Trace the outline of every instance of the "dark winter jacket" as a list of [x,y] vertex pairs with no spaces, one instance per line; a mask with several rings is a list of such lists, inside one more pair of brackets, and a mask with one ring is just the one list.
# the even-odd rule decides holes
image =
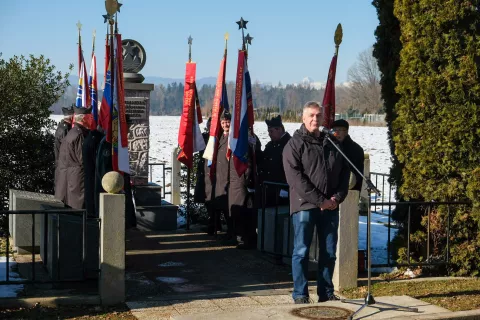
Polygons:
[[334,196],[339,204],[347,197],[348,189],[350,169],[348,163],[336,149],[332,146],[323,133],[319,137],[315,137],[308,132],[302,123],[301,129],[296,131],[285,147],[283,153],[283,163],[287,181],[289,185],[290,193],[290,212],[293,213],[303,210],[313,209],[319,207],[323,201],[329,199]]
[[[364,172],[364,151],[362,147],[351,139],[351,138],[348,134],[342,143],[343,151],[348,158],[363,175]],[[351,168],[351,172],[355,175],[356,179],[356,185],[350,190],[356,190],[360,191],[361,189],[363,180],[361,176],[355,169]]]
[[75,209],[84,209],[84,178],[83,153],[83,142],[88,133],[88,130],[80,124],[76,124],[68,133],[61,144],[55,177],[55,198],[63,202],[67,205]]
[[70,130],[72,126],[70,125],[72,124],[68,123],[63,120],[62,119],[59,123],[55,133],[55,143],[54,148],[55,158],[55,162],[57,162],[60,150],[61,143],[64,138]]
[[228,135],[222,135],[219,140],[217,152],[216,163],[216,169],[214,191],[215,202],[217,207],[222,208],[227,208],[228,204],[228,195],[229,173],[230,170],[229,161],[226,156],[228,148]]
[[[282,155],[284,147],[291,138],[290,133],[285,132],[284,136],[278,141],[271,141],[267,143],[263,152],[263,161],[261,165],[260,176],[261,183],[267,181],[287,184],[287,182],[283,166]],[[277,192],[280,193],[280,188],[271,185],[267,185],[265,204],[267,206],[272,206],[276,204],[277,200]],[[288,198],[278,198],[278,204],[288,204]],[[288,188],[282,188],[286,190]]]

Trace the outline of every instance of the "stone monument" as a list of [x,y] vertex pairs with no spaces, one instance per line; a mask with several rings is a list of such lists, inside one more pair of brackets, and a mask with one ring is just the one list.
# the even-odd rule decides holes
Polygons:
[[126,112],[129,128],[128,134],[130,163],[131,179],[134,185],[148,185],[148,179],[149,122],[150,100],[150,92],[154,90],[154,84],[143,83],[144,77],[140,73],[146,62],[146,53],[142,45],[137,41],[130,39],[126,39],[122,41],[123,53],[123,64]]
[[148,182],[149,172],[149,132],[150,92],[154,90],[154,85],[143,83],[144,77],[139,73],[145,65],[146,59],[146,53],[142,45],[137,41],[130,39],[126,39],[122,41],[123,53],[123,62],[125,98],[127,121],[129,128],[128,135],[129,147],[131,180],[135,187],[135,197],[137,226],[147,230],[175,230],[177,226],[176,220],[178,207],[169,203],[162,199],[162,191],[160,186]]

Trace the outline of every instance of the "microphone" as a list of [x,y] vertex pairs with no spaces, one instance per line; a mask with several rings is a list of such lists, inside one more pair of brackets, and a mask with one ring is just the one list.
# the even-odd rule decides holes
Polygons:
[[321,130],[321,132],[322,132],[332,137],[336,137],[337,136],[336,132],[331,129],[325,128],[327,127],[323,127]]

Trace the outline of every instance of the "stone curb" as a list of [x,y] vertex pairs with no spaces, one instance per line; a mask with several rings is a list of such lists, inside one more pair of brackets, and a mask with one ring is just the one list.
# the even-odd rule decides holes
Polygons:
[[38,303],[43,306],[50,307],[57,307],[61,305],[101,305],[100,297],[97,295],[85,296],[87,295],[81,295],[77,296],[68,296],[46,297],[20,298],[0,298],[0,308],[25,308],[34,307]]
[[451,319],[460,320],[480,320],[480,309],[476,309],[478,310],[463,311],[451,312],[441,313],[426,315],[416,315],[402,316],[391,318],[393,320],[425,320],[434,319],[447,320]]

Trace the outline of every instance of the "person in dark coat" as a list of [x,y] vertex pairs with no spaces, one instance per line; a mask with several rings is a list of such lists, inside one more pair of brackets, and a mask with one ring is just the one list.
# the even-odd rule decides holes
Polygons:
[[255,199],[255,189],[258,189],[258,182],[257,166],[261,164],[262,154],[261,147],[261,143],[256,135],[252,135],[250,131],[249,136],[249,147],[248,168],[243,174],[239,176],[234,165],[233,154],[230,159],[230,175],[228,197],[228,202],[231,216],[234,222],[234,228],[238,245],[237,246],[238,249],[252,249],[256,248],[257,238],[256,230],[257,224],[257,207]]
[[104,133],[98,130],[91,130],[88,134],[84,141],[83,146],[83,163],[85,175],[84,185],[85,189],[85,207],[88,215],[94,217],[99,217],[99,212],[98,201],[99,193],[95,193],[96,168],[96,164],[97,154],[99,149],[100,143],[104,136]]
[[308,277],[309,252],[315,226],[318,234],[318,245],[319,251],[317,285],[318,302],[340,299],[334,295],[333,275],[336,258],[336,250],[338,237],[339,215],[338,205],[344,200],[348,192],[350,170],[348,163],[320,130],[320,126],[322,122],[322,109],[318,103],[312,101],[305,105],[303,111],[303,123],[300,129],[296,131],[285,147],[283,153],[283,164],[290,191],[290,211],[293,223],[294,237],[294,245],[292,257],[292,273],[294,286],[292,296],[296,304],[309,303]]
[[[364,171],[364,151],[362,147],[354,141],[353,141],[348,132],[349,128],[349,124],[346,120],[340,119],[333,122],[333,129],[335,133],[336,138],[341,144],[343,148],[343,151],[348,158],[353,164],[363,175]],[[355,190],[360,191],[362,187],[363,177],[353,168],[351,168],[351,172],[355,175],[355,185],[349,190]]]
[[59,123],[56,130],[55,135],[55,143],[54,147],[55,159],[55,163],[57,162],[59,154],[61,143],[64,137],[65,137],[72,127],[73,113],[74,113],[73,106],[69,108],[66,108],[62,107],[62,112],[64,116],[64,117]]
[[62,142],[61,144],[55,178],[55,198],[61,201],[66,205],[75,209],[84,209],[84,177],[83,154],[83,146],[84,140],[87,135],[89,130],[85,127],[87,119],[91,112],[91,108],[75,108],[74,125]]
[[227,223],[227,233],[224,239],[228,242],[235,242],[233,230],[233,222],[229,213],[228,197],[230,168],[230,162],[227,158],[228,142],[228,137],[230,128],[231,114],[226,111],[221,115],[221,126],[223,131],[218,143],[215,171],[215,183],[213,187],[214,191],[213,193],[214,199],[215,214],[219,217],[221,217],[222,213]]
[[[267,143],[263,152],[263,159],[260,172],[262,184],[265,181],[287,184],[287,182],[283,166],[282,157],[283,149],[291,137],[289,133],[285,131],[280,114],[277,116],[265,121],[268,127],[269,138],[272,140]],[[278,197],[278,204],[283,205],[288,204],[288,187],[282,188],[278,188],[272,185],[267,185],[266,188],[265,207],[277,205],[277,195]]]

